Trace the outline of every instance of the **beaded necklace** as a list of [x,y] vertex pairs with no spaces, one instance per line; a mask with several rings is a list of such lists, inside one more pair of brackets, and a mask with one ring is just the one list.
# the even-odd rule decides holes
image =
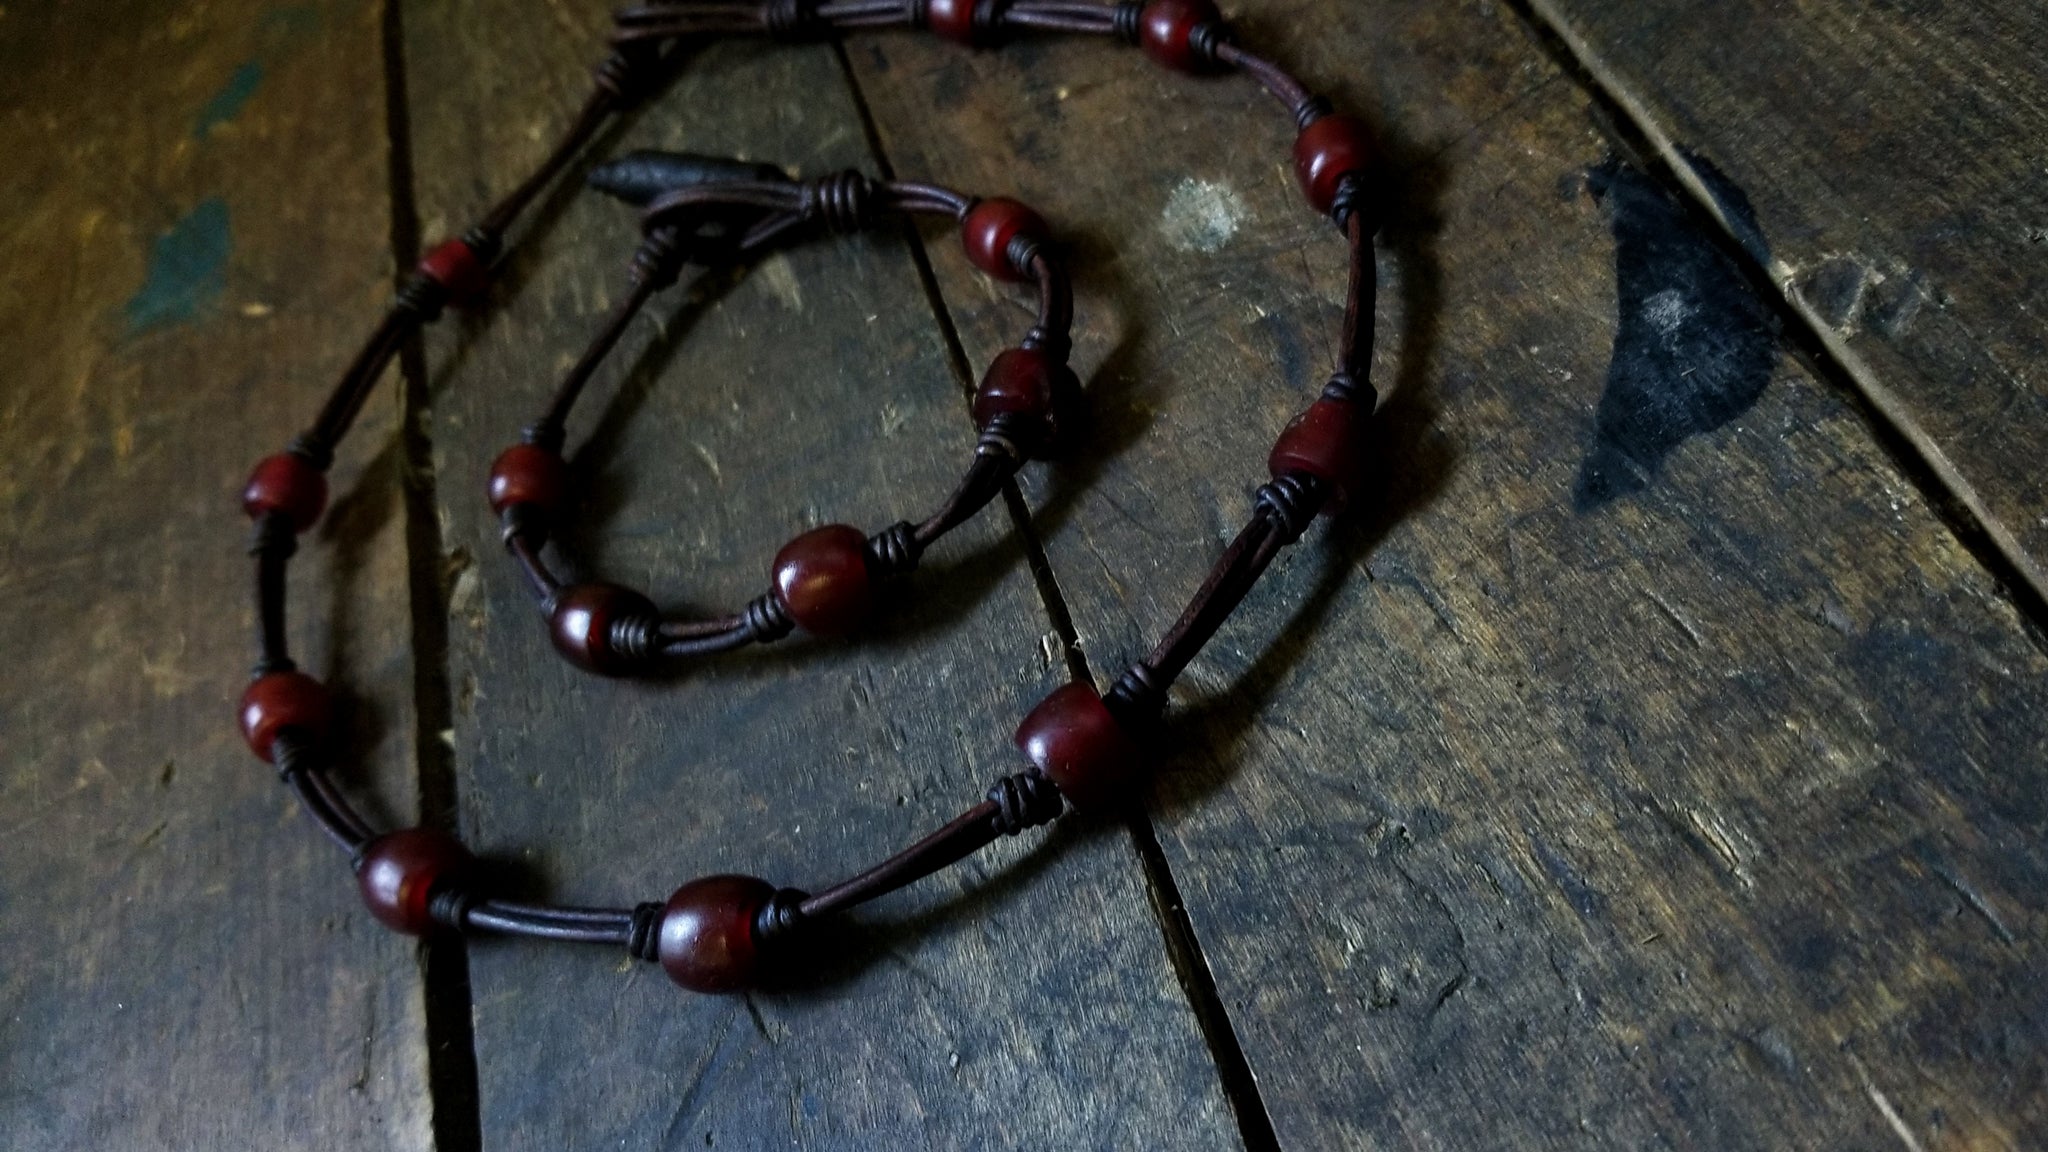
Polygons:
[[[1075,811],[1114,811],[1147,777],[1143,748],[1163,712],[1167,690],[1277,555],[1321,512],[1339,508],[1358,478],[1365,431],[1378,397],[1367,379],[1375,292],[1372,258],[1381,157],[1368,129],[1234,41],[1209,0],[1097,3],[1088,0],[660,0],[621,12],[590,96],[544,161],[467,232],[427,252],[305,433],[257,464],[241,497],[253,531],[260,656],[238,713],[250,749],[275,768],[317,825],[348,853],[365,905],[389,928],[418,935],[440,928],[622,946],[696,992],[738,992],[803,954],[787,944],[805,928],[955,863],[992,842]],[[510,228],[602,128],[651,92],[678,40],[753,34],[794,41],[886,26],[923,28],[962,44],[988,48],[1012,30],[1114,35],[1174,71],[1249,74],[1295,117],[1294,172],[1309,206],[1333,220],[1350,248],[1350,273],[1336,369],[1318,398],[1279,433],[1247,523],[1154,649],[1122,672],[1106,693],[1080,680],[1053,691],[1025,716],[1014,736],[1028,766],[995,782],[979,804],[883,863],[813,894],[746,876],[716,875],[687,882],[666,900],[622,908],[566,907],[504,900],[456,837],[428,826],[378,833],[353,809],[330,778],[332,710],[327,688],[292,664],[285,639],[286,562],[325,509],[332,453],[398,349],[447,308],[481,306]],[[1044,220],[1014,200],[973,200],[930,184],[873,182],[853,172],[801,183],[772,168],[691,156],[637,154],[594,171],[596,184],[642,206],[642,242],[630,266],[631,289],[560,386],[550,407],[492,467],[488,493],[563,655],[585,670],[612,675],[780,637],[795,629],[829,636],[852,629],[868,611],[875,582],[909,573],[924,548],[986,504],[1026,460],[1058,449],[1078,388],[1067,365],[1071,299]],[[979,440],[966,478],[934,516],[872,535],[838,524],[797,536],[774,560],[772,589],[739,613],[706,621],[665,621],[641,595],[606,583],[560,585],[540,558],[549,523],[567,508],[562,426],[582,387],[640,308],[688,264],[738,260],[803,230],[856,231],[884,212],[944,213],[959,220],[970,260],[989,275],[1039,284],[1038,323],[988,367],[973,402]]]

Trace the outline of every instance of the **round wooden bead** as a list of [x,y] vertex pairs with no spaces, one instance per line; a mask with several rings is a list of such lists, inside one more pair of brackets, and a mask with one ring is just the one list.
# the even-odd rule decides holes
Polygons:
[[550,620],[550,635],[557,650],[574,665],[601,675],[618,675],[630,671],[635,663],[611,644],[612,624],[621,619],[656,617],[658,613],[651,601],[633,590],[609,583],[592,582],[566,587],[557,592]]
[[1340,180],[1349,173],[1369,174],[1380,165],[1381,152],[1369,128],[1355,117],[1338,114],[1322,116],[1301,129],[1293,149],[1295,173],[1304,196],[1317,212],[1327,214],[1334,205]]
[[1364,438],[1370,414],[1353,401],[1321,397],[1291,421],[1277,438],[1268,460],[1269,474],[1276,480],[1288,472],[1305,473],[1318,477],[1334,490],[1333,498],[1324,505],[1325,510],[1335,511],[1349,495],[1362,470]]
[[1054,691],[1033,708],[1017,729],[1015,743],[1077,809],[1098,809],[1112,806],[1127,795],[1143,777],[1143,760],[1139,749],[1118,724],[1092,685],[1076,681]]
[[326,506],[328,492],[326,476],[307,459],[295,453],[286,452],[264,457],[252,470],[242,494],[242,508],[251,519],[258,519],[269,513],[281,513],[296,531],[303,532],[317,523]]
[[469,307],[481,302],[488,293],[491,281],[490,268],[473,248],[464,240],[456,238],[443,241],[425,254],[417,265],[417,272],[440,286],[447,295],[449,303],[459,308]]
[[1140,45],[1147,55],[1165,67],[1184,72],[1199,72],[1209,63],[1196,53],[1191,40],[1195,29],[1204,24],[1220,23],[1221,15],[1209,0],[1152,0],[1140,11],[1139,22]]
[[857,528],[836,524],[816,528],[791,540],[775,555],[772,576],[776,596],[797,626],[814,635],[835,636],[848,633],[865,621],[872,603],[872,581],[867,567],[866,536]]
[[1054,414],[1054,366],[1041,350],[1012,347],[1000,353],[990,363],[975,394],[972,411],[978,428],[985,429],[996,416],[1007,413],[1023,414],[1049,424]]
[[1043,244],[1049,238],[1049,229],[1044,220],[1031,208],[1013,199],[997,197],[979,201],[970,209],[962,223],[963,244],[970,261],[978,268],[997,278],[1015,281],[1031,279],[1028,272],[1017,268],[1010,262],[1008,254],[1012,241],[1021,234]]
[[489,476],[488,493],[491,506],[501,516],[514,506],[531,505],[550,515],[558,513],[566,502],[568,487],[567,466],[559,455],[536,445],[521,443],[507,449],[494,460]]
[[273,673],[255,679],[244,692],[238,712],[241,729],[252,751],[263,761],[274,763],[273,742],[282,731],[293,730],[315,739],[325,734],[332,721],[331,700],[325,687],[311,676],[293,671]]
[[457,880],[474,865],[473,857],[455,837],[436,829],[417,827],[390,832],[369,842],[362,850],[355,869],[361,897],[372,914],[390,929],[412,935],[424,935],[437,927],[429,908],[436,887]]
[[755,927],[757,918],[774,894],[774,887],[760,879],[736,875],[717,875],[691,881],[674,892],[663,909],[657,939],[657,959],[673,981],[684,988],[703,993],[724,993],[745,990],[754,984],[761,960]]
[[942,37],[964,45],[973,46],[980,42],[981,36],[975,21],[975,10],[979,0],[927,0],[926,13],[926,24],[931,31]]

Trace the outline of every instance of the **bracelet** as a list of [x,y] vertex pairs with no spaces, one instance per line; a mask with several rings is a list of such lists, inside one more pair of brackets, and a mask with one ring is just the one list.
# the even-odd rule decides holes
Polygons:
[[[1079,384],[1067,362],[1073,301],[1067,274],[1050,249],[1049,231],[1040,215],[1010,199],[975,200],[930,184],[873,181],[852,170],[800,184],[773,167],[687,154],[639,152],[593,170],[586,182],[643,208],[642,242],[629,263],[629,290],[559,386],[548,408],[492,466],[488,496],[501,521],[504,543],[529,582],[559,653],[584,670],[611,676],[646,670],[660,658],[693,657],[778,640],[797,628],[816,636],[842,636],[858,628],[872,609],[877,584],[911,573],[928,547],[985,507],[1030,456],[1053,454],[1078,402]],[[994,358],[973,403],[979,435],[967,474],[938,511],[921,523],[899,522],[871,537],[846,524],[828,524],[799,535],[780,550],[771,565],[772,588],[740,612],[707,620],[665,619],[644,595],[603,581],[562,585],[540,557],[551,524],[567,503],[567,467],[561,455],[566,419],[583,388],[630,322],[655,293],[675,283],[685,263],[710,266],[750,256],[806,226],[836,233],[859,232],[889,213],[948,215],[961,224],[964,244],[977,265],[1000,279],[1037,281],[1038,319],[1019,344]]]
[[[420,934],[442,927],[620,946],[697,992],[730,992],[750,987],[801,951],[785,945],[805,925],[857,906],[948,866],[997,839],[1076,811],[1116,810],[1147,776],[1141,748],[1163,712],[1167,690],[1273,560],[1317,515],[1340,507],[1358,482],[1366,428],[1378,400],[1368,378],[1375,288],[1371,245],[1382,215],[1380,153],[1363,122],[1340,114],[1275,65],[1236,46],[1209,0],[1092,3],[1087,0],[669,0],[619,12],[611,54],[596,70],[594,91],[543,163],[468,232],[429,251],[303,436],[257,465],[242,496],[253,521],[260,656],[238,716],[255,755],[272,764],[317,825],[349,853],[362,896],[373,915],[397,931]],[[449,833],[422,826],[378,834],[351,808],[328,774],[331,709],[327,688],[292,665],[285,637],[285,573],[299,534],[317,522],[326,504],[325,470],[378,375],[405,340],[448,307],[481,303],[508,228],[608,120],[645,94],[679,39],[759,32],[790,40],[877,26],[918,26],[963,43],[986,47],[1010,30],[1113,34],[1177,71],[1233,70],[1250,75],[1295,118],[1294,172],[1307,201],[1336,224],[1350,247],[1349,283],[1336,370],[1318,398],[1282,430],[1267,460],[1270,479],[1256,490],[1251,519],[1224,551],[1173,627],[1104,694],[1080,680],[1053,691],[1026,715],[1014,737],[1030,766],[995,782],[982,802],[889,860],[813,895],[740,875],[691,880],[664,901],[626,909],[562,907],[509,901],[490,894],[477,862]],[[748,236],[812,220],[832,226],[857,219],[855,178],[835,177],[808,185],[699,158],[667,159],[672,168],[699,164],[701,178],[678,178],[646,204],[646,238],[673,226],[672,246],[635,265],[649,285],[665,262],[697,252],[714,260],[744,250]],[[977,265],[998,275],[1018,275],[1028,219],[1006,238],[994,227],[965,229]],[[926,185],[885,185],[868,192],[870,203],[955,205]],[[607,658],[644,643],[613,627],[584,629]],[[538,540],[539,516],[507,511],[508,544]],[[713,204],[739,213],[712,228]],[[1042,246],[1024,268],[1051,268]],[[1045,304],[1040,326],[1063,312]],[[547,501],[507,500],[505,510]]]

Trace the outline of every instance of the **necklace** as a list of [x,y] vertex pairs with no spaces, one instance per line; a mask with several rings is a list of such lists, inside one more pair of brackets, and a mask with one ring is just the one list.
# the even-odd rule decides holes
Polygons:
[[[769,0],[669,0],[623,10],[589,97],[549,156],[469,231],[428,251],[306,432],[255,468],[242,497],[253,531],[260,656],[238,714],[250,748],[274,767],[316,823],[349,854],[364,902],[383,924],[416,935],[442,927],[625,947],[636,958],[658,962],[680,986],[703,992],[741,991],[801,954],[786,943],[804,927],[897,889],[1063,812],[1114,809],[1146,778],[1142,748],[1163,710],[1167,690],[1284,547],[1350,494],[1376,394],[1367,380],[1373,312],[1372,241],[1381,207],[1373,193],[1380,156],[1369,132],[1273,64],[1238,47],[1208,0],[1155,0],[1107,5],[1080,0]],[[963,44],[990,47],[1007,32],[1028,30],[1115,35],[1174,71],[1236,70],[1253,78],[1295,117],[1294,172],[1309,206],[1333,220],[1350,248],[1350,275],[1337,366],[1321,394],[1279,433],[1247,523],[1151,653],[1125,669],[1106,693],[1078,680],[1052,692],[1025,716],[1014,737],[1029,766],[994,783],[983,800],[940,829],[872,868],[814,894],[747,876],[717,875],[685,883],[666,900],[622,908],[573,908],[496,898],[481,868],[454,836],[423,826],[377,834],[350,806],[328,774],[331,707],[326,687],[294,667],[285,640],[286,567],[299,535],[321,517],[331,456],[397,348],[449,306],[480,306],[508,229],[605,124],[647,94],[677,39],[752,34],[797,39],[885,25],[923,28]],[[1057,439],[1070,303],[1042,221],[1014,201],[972,201],[926,184],[875,184],[848,172],[802,185],[773,170],[697,157],[642,157],[599,178],[630,199],[646,199],[632,291],[558,391],[555,403],[493,467],[490,494],[566,657],[595,672],[629,672],[660,655],[690,655],[766,640],[795,626],[828,633],[857,622],[873,576],[909,571],[914,551],[988,502],[976,475],[1008,474]],[[1003,278],[1037,278],[1042,295],[1038,322],[1017,348],[996,358],[976,395],[977,460],[945,508],[921,525],[899,524],[871,539],[850,528],[800,537],[776,559],[776,587],[740,614],[711,621],[665,623],[639,594],[606,585],[559,586],[538,558],[548,519],[562,508],[561,419],[632,314],[689,259],[731,259],[806,224],[850,232],[879,210],[953,213],[977,267]],[[1029,372],[1004,360],[1020,350],[1039,359]]]

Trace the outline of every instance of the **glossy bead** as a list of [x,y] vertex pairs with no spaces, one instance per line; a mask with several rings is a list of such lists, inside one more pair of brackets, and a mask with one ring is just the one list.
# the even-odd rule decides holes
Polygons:
[[416,267],[419,273],[437,284],[446,292],[449,302],[459,308],[472,306],[481,302],[488,293],[491,281],[491,272],[487,264],[466,241],[457,238],[444,241],[426,253]]
[[963,244],[970,260],[976,267],[998,278],[1015,281],[1031,279],[1030,274],[1013,266],[1007,256],[1014,237],[1024,235],[1042,244],[1046,242],[1050,233],[1045,221],[1031,208],[1013,199],[997,197],[977,202],[962,221]]
[[986,370],[974,398],[972,411],[977,427],[985,429],[996,415],[1007,413],[1020,413],[1050,422],[1053,415],[1055,369],[1043,352],[1034,349],[1011,348],[997,355]]
[[1107,808],[1126,796],[1143,776],[1143,760],[1138,748],[1124,732],[1092,685],[1077,682],[1061,687],[1043,699],[1025,718],[1016,732],[1015,743],[1077,809]]
[[567,466],[558,454],[534,445],[522,443],[513,445],[498,456],[491,468],[488,485],[490,506],[501,516],[514,506],[532,505],[551,515],[559,512],[566,502],[568,485]]
[[435,829],[416,827],[383,834],[365,845],[358,859],[356,873],[361,897],[372,914],[390,929],[412,935],[423,935],[438,927],[429,910],[436,886],[459,880],[473,865],[474,859],[455,837]]
[[1140,45],[1147,55],[1162,65],[1178,71],[1193,72],[1202,70],[1208,63],[1195,52],[1191,39],[1197,26],[1221,22],[1221,15],[1209,0],[1151,0],[1141,11],[1139,18]]
[[723,993],[745,990],[753,985],[761,962],[755,927],[758,916],[774,894],[774,887],[759,879],[735,875],[717,875],[691,881],[674,892],[663,909],[657,940],[657,953],[660,964],[673,981],[684,988],[703,993]]
[[1379,167],[1382,155],[1372,133],[1362,121],[1347,115],[1325,115],[1315,120],[1300,131],[1293,149],[1295,172],[1304,196],[1318,213],[1328,213],[1335,201],[1340,180],[1349,173],[1369,174]]
[[826,525],[802,534],[785,545],[774,558],[772,576],[776,596],[797,626],[814,635],[829,636],[843,635],[859,626],[867,618],[872,600],[872,583],[867,565],[865,536],[859,529],[845,525]]
[[330,726],[332,718],[331,700],[325,687],[313,677],[294,671],[273,673],[257,678],[245,690],[238,712],[242,731],[252,751],[265,762],[274,762],[272,743],[285,730],[295,730],[314,740],[323,736]]
[[602,675],[618,675],[630,671],[634,663],[611,644],[612,625],[620,619],[657,617],[657,612],[651,601],[633,590],[609,583],[592,582],[564,587],[556,595],[550,621],[551,638],[557,650],[572,663],[585,670]]
[[1269,474],[1276,479],[1289,472],[1306,473],[1322,479],[1334,489],[1335,497],[1324,505],[1326,510],[1335,511],[1354,488],[1362,468],[1364,439],[1370,414],[1355,402],[1324,397],[1319,399],[1289,422],[1276,441],[1268,459]]
[[981,38],[975,24],[974,15],[978,0],[928,0],[926,10],[926,24],[931,31],[942,37],[964,45],[973,46],[979,43]]
[[286,451],[260,460],[251,473],[242,494],[242,508],[251,519],[259,519],[268,512],[282,513],[296,531],[303,532],[316,524],[326,506],[328,492],[326,476],[306,458]]

